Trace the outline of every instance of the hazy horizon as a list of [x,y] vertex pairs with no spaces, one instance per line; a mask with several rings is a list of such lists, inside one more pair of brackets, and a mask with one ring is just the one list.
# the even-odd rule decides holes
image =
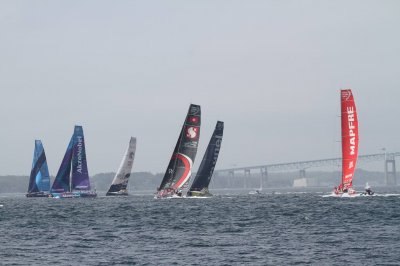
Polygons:
[[2,34],[0,45],[0,88],[1,92],[0,117],[1,130],[0,175],[26,175],[30,172],[35,138],[43,141],[51,176],[56,174],[76,123],[82,125],[84,130],[90,175],[116,171],[131,136],[137,137],[137,151],[132,172],[161,173],[165,171],[190,103],[202,105],[202,118],[200,144],[194,167],[196,171],[218,119],[225,122],[224,140],[216,169],[328,158],[341,157],[339,107],[339,90],[345,88],[353,89],[358,112],[360,132],[360,154],[380,153],[384,147],[390,152],[400,151],[399,131],[400,97],[400,36],[396,33],[400,24],[400,1],[390,1],[202,1],[6,1],[0,1],[0,27]]

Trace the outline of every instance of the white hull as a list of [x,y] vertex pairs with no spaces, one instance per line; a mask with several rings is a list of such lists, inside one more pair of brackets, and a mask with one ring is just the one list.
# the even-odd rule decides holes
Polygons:
[[184,198],[199,199],[206,199],[213,198],[213,196],[184,196]]
[[355,193],[349,194],[347,193],[337,194],[333,192],[332,193],[327,195],[323,195],[322,197],[327,197],[344,198],[352,198],[359,197],[362,195],[359,193]]
[[184,196],[179,196],[175,194],[172,195],[160,197],[156,195],[155,197],[154,195],[154,199],[178,199],[186,197]]

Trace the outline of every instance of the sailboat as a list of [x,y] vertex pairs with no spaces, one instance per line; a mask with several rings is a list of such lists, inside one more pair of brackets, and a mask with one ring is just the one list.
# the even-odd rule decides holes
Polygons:
[[48,167],[45,153],[43,145],[41,140],[35,140],[35,145],[33,159],[32,167],[30,175],[28,190],[26,197],[48,197],[50,192],[50,179]]
[[91,191],[91,187],[89,177],[87,163],[83,130],[82,126],[75,126],[74,132],[72,136],[63,159],[51,189],[51,193],[53,197],[60,198],[92,197],[96,197],[97,195],[96,191]]
[[130,177],[136,150],[136,138],[131,137],[129,144],[122,161],[118,170],[106,195],[107,196],[124,196],[128,195],[127,188],[129,177]]
[[357,161],[358,155],[359,136],[358,127],[358,121],[355,103],[353,95],[350,89],[341,90],[341,125],[342,147],[342,176],[340,185],[334,190],[334,195],[341,197],[351,197],[359,195],[353,188],[353,179]]
[[217,123],[203,158],[198,171],[192,184],[188,192],[187,191],[187,196],[196,197],[208,197],[212,196],[208,189],[216,164],[219,154],[222,142],[223,133],[224,127],[224,122],[218,120]]
[[260,180],[260,185],[258,189],[253,190],[248,193],[248,194],[253,195],[257,195],[261,194],[261,192],[263,189],[263,176],[261,173]]
[[190,178],[192,168],[197,151],[200,134],[201,116],[201,109],[199,105],[190,104],[190,106],[175,147],[168,166],[162,181],[154,198],[182,197],[182,190],[187,184]]
[[360,195],[365,196],[374,196],[374,195],[376,196],[375,192],[371,189],[371,187],[368,182],[366,182],[365,189],[365,191]]

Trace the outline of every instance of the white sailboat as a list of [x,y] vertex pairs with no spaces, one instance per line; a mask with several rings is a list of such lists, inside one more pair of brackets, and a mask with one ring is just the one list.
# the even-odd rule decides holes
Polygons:
[[261,173],[260,180],[260,187],[257,189],[253,190],[249,192],[250,195],[254,195],[261,194],[261,192],[263,188],[263,176]]
[[129,144],[126,150],[125,154],[118,170],[106,195],[107,196],[124,196],[128,195],[127,187],[129,179],[133,165],[134,158],[136,150],[136,137],[131,137]]

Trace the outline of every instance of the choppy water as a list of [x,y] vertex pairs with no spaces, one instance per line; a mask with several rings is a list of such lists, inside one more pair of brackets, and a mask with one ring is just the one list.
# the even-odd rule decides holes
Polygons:
[[0,197],[0,228],[0,265],[169,265],[173,264],[196,265],[289,265],[294,264],[333,265],[400,265],[400,196],[343,199],[323,198],[317,193],[285,194],[275,195],[222,195],[207,199],[183,199],[155,200],[150,196],[133,196],[121,198],[101,197],[94,199],[28,199],[21,196]]

